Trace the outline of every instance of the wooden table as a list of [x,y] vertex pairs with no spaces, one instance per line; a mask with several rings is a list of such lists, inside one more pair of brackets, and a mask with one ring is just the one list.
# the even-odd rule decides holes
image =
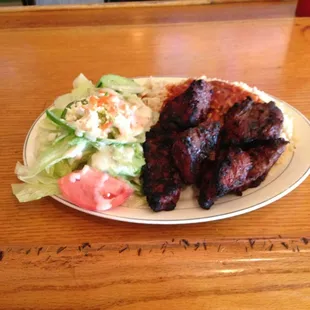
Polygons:
[[22,149],[25,136],[32,123],[56,96],[69,90],[74,77],[81,72],[95,80],[104,73],[112,72],[127,76],[163,75],[178,76],[205,75],[246,82],[285,100],[310,118],[310,18],[294,19],[294,2],[283,3],[213,6],[188,6],[124,7],[60,9],[23,9],[0,11],[0,98],[1,102],[0,143],[1,164],[0,177],[1,224],[0,247],[0,309],[229,309],[310,309],[310,242],[310,206],[309,179],[286,197],[269,206],[245,215],[221,221],[195,225],[155,226],[131,224],[101,219],[80,213],[48,198],[20,205],[11,193],[10,184],[17,181],[13,172],[16,161],[22,160]]

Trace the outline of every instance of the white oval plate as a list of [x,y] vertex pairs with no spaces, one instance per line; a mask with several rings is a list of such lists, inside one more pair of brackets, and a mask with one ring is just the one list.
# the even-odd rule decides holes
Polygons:
[[[290,146],[282,156],[279,163],[274,166],[266,179],[259,187],[245,191],[242,197],[238,197],[233,195],[228,195],[217,200],[214,206],[209,210],[205,210],[200,208],[196,200],[194,192],[190,187],[183,191],[180,199],[175,210],[168,212],[155,213],[145,204],[132,199],[125,205],[110,210],[102,213],[85,210],[59,196],[51,196],[56,200],[66,205],[75,209],[95,216],[127,222],[150,224],[182,224],[206,222],[228,218],[250,212],[265,206],[281,198],[293,190],[305,180],[310,172],[310,145],[309,141],[310,133],[310,124],[307,118],[294,108],[288,104],[267,94],[261,93],[268,98],[276,102],[280,106],[284,113],[288,114],[293,121],[294,131],[294,148]],[[26,138],[24,146],[24,163],[29,165],[35,160],[34,156],[35,144],[39,121],[46,116],[43,112],[32,126]],[[180,78],[152,78],[155,80],[160,80],[164,79],[170,82],[177,82],[181,80]],[[138,78],[137,82],[144,82],[145,78]]]

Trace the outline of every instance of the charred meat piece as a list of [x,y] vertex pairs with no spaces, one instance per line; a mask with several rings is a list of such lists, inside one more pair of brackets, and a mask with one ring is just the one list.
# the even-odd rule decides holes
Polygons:
[[148,203],[152,210],[156,212],[163,211],[170,211],[174,209],[179,199],[181,191],[181,185],[180,187],[179,177],[176,173],[172,173],[173,178],[163,179],[157,181],[153,181],[148,185],[152,187],[152,190],[149,192],[145,192],[146,197]]
[[155,139],[147,139],[143,146],[146,163],[145,167],[150,170],[143,174],[143,178],[148,181],[155,180],[164,179],[168,179],[170,175],[170,169],[172,160],[171,155],[171,141],[167,140],[162,137],[159,137]]
[[249,171],[252,167],[251,159],[248,153],[243,151],[239,148],[229,148],[228,153],[221,162],[218,170],[217,181],[217,193],[218,197],[220,197],[240,186],[244,183],[247,177]]
[[151,139],[157,139],[159,141],[158,137],[159,138],[160,137],[164,138],[165,136],[165,132],[161,127],[159,123],[159,122],[152,126],[150,130],[151,131],[146,132],[146,141],[150,140]]
[[165,129],[184,130],[188,128],[197,126],[198,124],[206,118],[212,93],[212,88],[206,81],[202,80],[194,80],[190,85],[186,91],[180,95],[172,99],[168,99],[161,112],[159,121],[162,128]]
[[276,106],[274,102],[262,103],[255,102],[249,97],[240,103],[237,103],[229,109],[224,119],[224,143],[230,145],[239,145],[257,140],[267,140],[279,138],[281,129],[283,124],[283,115],[280,109]]
[[288,142],[283,139],[277,139],[275,140],[270,140],[264,145],[258,147],[252,148],[248,150],[248,154],[250,155],[253,166],[249,172],[246,180],[245,184],[238,188],[235,192],[240,195],[245,189],[256,187],[260,185],[265,179],[269,171],[279,158],[285,150],[286,146]]
[[148,142],[151,146],[152,144],[155,149],[157,148],[156,142],[157,143],[159,144],[159,148],[160,150],[163,146],[165,148],[170,147],[170,150],[173,144],[179,133],[178,131],[170,130],[168,131],[162,128],[158,122],[157,124],[153,126],[150,130],[150,131],[146,132],[146,143]]
[[228,151],[221,154],[220,155],[217,165],[210,169],[207,164],[207,171],[203,171],[203,179],[200,188],[199,203],[202,208],[209,209],[213,204],[216,199],[244,185],[249,171],[252,167],[251,159],[249,154],[236,147],[230,147]]
[[148,139],[144,144],[144,154],[146,163],[142,170],[143,191],[146,196],[149,206],[155,211],[168,211],[174,209],[178,200],[179,200],[181,189],[181,179],[178,172],[174,166],[171,154],[171,138],[159,136],[158,138]]
[[179,171],[183,181],[187,184],[192,184],[196,182],[202,161],[207,158],[211,160],[215,160],[215,150],[220,130],[220,123],[208,120],[193,128],[191,128],[179,134],[174,143],[172,149],[172,155],[175,163]]
[[[216,177],[217,171],[217,167],[213,162],[213,165],[207,160],[204,162],[204,166],[207,168],[202,171],[202,174],[200,182],[200,191],[198,199],[199,204],[202,208],[206,209],[210,209],[214,202],[217,197],[217,186]],[[205,162],[208,162],[207,165]]]

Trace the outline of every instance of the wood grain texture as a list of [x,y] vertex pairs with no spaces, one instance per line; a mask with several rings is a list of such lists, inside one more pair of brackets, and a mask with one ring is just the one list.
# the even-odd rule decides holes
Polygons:
[[[133,0],[130,1],[126,0],[121,0],[117,1],[111,2],[116,4],[124,6],[124,2],[126,7],[131,6],[141,6],[141,1],[144,2],[142,6],[147,6],[166,5],[170,6],[181,5],[206,4],[220,4],[224,3],[257,2],[273,2],[288,1],[286,0],[160,0],[154,1],[144,0],[140,0],[140,2]],[[98,4],[104,2],[106,4],[112,3],[107,0],[108,1],[92,0],[36,0],[36,5],[65,5]]]
[[68,246],[30,247],[12,247],[7,250],[1,264],[5,264],[5,271],[1,275],[0,290],[2,295],[1,302],[2,309],[11,309],[13,300],[14,309],[94,309],[183,309],[185,306],[190,309],[262,309],[291,309],[292,305],[298,305],[298,309],[308,309],[310,305],[309,295],[310,285],[309,248],[300,240],[285,240],[280,238],[268,240],[226,240],[198,241],[194,244],[186,240],[173,239],[163,242],[150,242],[142,247],[140,243],[117,244],[93,244],[87,243]]
[[221,21],[257,19],[288,17],[294,16],[296,7],[296,1],[289,1],[282,5],[277,2],[265,3],[248,3],[245,8],[243,3],[210,5],[199,5],[195,1],[193,5],[184,7],[184,2],[179,3],[176,6],[174,2],[167,2],[164,8],[162,3],[139,2],[134,4],[130,3],[112,3],[104,5],[87,5],[71,6],[30,6],[16,9],[12,8],[1,8],[0,13],[0,28],[12,28],[61,27],[84,26],[142,24],[182,23],[195,22]]
[[[77,212],[49,198],[21,205],[11,195],[10,184],[17,181],[13,173],[16,161],[22,160],[22,147],[27,132],[34,120],[57,96],[69,90],[74,77],[81,71],[94,80],[104,73],[112,72],[127,76],[196,76],[204,74],[230,80],[239,80],[258,87],[288,102],[310,118],[310,43],[310,19],[279,18],[206,21],[201,16],[208,13],[209,8],[202,5],[190,21],[171,14],[172,8],[159,8],[156,15],[169,16],[169,21],[162,18],[148,20],[149,12],[131,9],[125,25],[116,24],[119,10],[110,10],[110,23],[89,26],[85,24],[72,26],[78,14],[67,12],[67,24],[53,25],[42,12],[14,13],[0,13],[2,23],[5,19],[8,24],[0,26],[0,72],[2,79],[0,86],[0,99],[2,104],[0,128],[0,154],[1,158],[0,179],[0,216],[2,232],[0,236],[0,307],[4,309],[185,309],[260,309],[264,307],[271,309],[310,309],[310,276],[309,252],[310,224],[310,206],[309,179],[291,193],[276,203],[254,212],[231,219],[203,224],[168,226],[164,227],[130,224],[100,219]],[[27,28],[27,21],[32,21],[31,28]],[[184,7],[184,14],[192,9]],[[80,10],[81,16],[86,16],[84,11]],[[178,15],[183,12],[177,7]],[[57,11],[53,16],[57,21]]]

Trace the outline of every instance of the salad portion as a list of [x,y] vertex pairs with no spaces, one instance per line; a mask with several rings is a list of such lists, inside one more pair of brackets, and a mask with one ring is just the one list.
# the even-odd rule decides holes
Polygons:
[[81,73],[73,82],[73,89],[70,93],[57,97],[52,107],[45,111],[46,117],[40,121],[37,139],[36,162],[30,166],[17,163],[15,171],[18,177],[23,183],[12,185],[13,192],[20,202],[24,202],[39,199],[45,196],[61,194],[64,198],[77,205],[88,210],[101,211],[120,205],[133,193],[139,194],[141,189],[140,179],[141,169],[145,163],[142,144],[145,140],[145,133],[158,121],[158,114],[144,104],[141,95],[144,89],[132,80],[112,74],[102,76],[96,86]]

